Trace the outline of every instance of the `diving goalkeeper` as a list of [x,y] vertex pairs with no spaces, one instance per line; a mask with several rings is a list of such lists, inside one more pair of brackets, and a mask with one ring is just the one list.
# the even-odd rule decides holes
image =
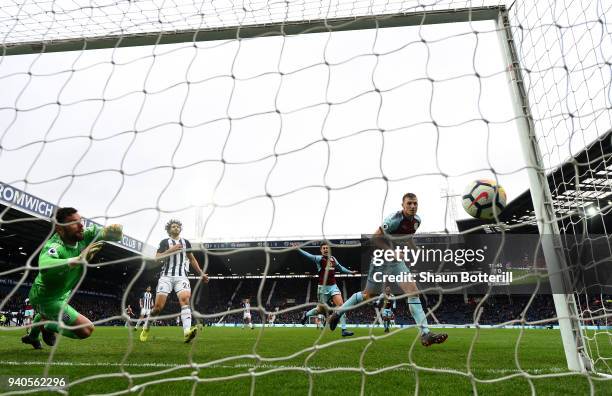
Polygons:
[[[78,312],[68,304],[73,289],[83,277],[84,267],[102,247],[103,240],[112,241],[119,241],[122,237],[122,225],[110,225],[104,228],[94,225],[84,229],[81,217],[76,209],[67,207],[58,209],[56,216],[55,232],[45,244],[39,255],[39,272],[29,293],[29,298],[36,312],[30,333],[21,339],[22,343],[30,344],[36,349],[42,349],[39,339],[41,331],[43,340],[47,345],[51,346],[55,344],[57,333],[70,338],[79,339],[89,338],[95,328],[90,320]],[[43,326],[36,324],[42,320],[51,321]],[[69,329],[64,326],[75,327]]]

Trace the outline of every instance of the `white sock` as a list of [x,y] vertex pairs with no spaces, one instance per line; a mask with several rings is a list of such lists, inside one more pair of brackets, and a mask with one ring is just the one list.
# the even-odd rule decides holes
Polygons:
[[140,318],[139,318],[135,326],[135,328],[138,328],[140,325],[142,321]]
[[184,332],[187,332],[191,327],[191,310],[189,306],[190,305],[186,305],[181,307],[181,319],[183,327]]
[[416,324],[420,329],[422,334],[426,334],[430,332],[428,325],[427,319],[422,307],[421,302],[419,297],[409,297],[407,300],[410,313],[411,313]]
[[340,319],[340,322],[341,328],[343,331],[346,330],[346,315],[342,315]]

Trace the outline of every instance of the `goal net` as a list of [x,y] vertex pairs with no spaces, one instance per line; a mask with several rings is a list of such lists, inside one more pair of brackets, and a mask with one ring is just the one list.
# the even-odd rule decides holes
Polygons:
[[[548,393],[541,381],[559,379],[593,394],[605,388],[612,373],[612,278],[609,273],[612,196],[612,6],[606,2],[409,0],[399,1],[213,1],[0,1],[0,287],[0,311],[12,317],[20,308],[37,273],[37,256],[53,230],[52,215],[59,206],[74,206],[86,218],[103,225],[121,223],[127,237],[88,265],[73,298],[98,327],[92,337],[77,347],[86,352],[89,341],[117,335],[103,331],[109,325],[134,327],[140,313],[126,314],[127,305],[137,308],[144,288],[156,285],[160,265],[152,260],[169,219],[180,219],[195,256],[211,277],[208,285],[192,279],[192,316],[209,331],[238,331],[245,320],[243,300],[249,297],[253,329],[244,348],[217,332],[211,340],[195,342],[175,357],[161,352],[159,361],[148,362],[136,332],[125,331],[106,360],[71,358],[62,339],[42,357],[17,356],[19,338],[11,327],[0,327],[2,338],[13,341],[1,366],[11,375],[52,375],[64,367],[78,367],[69,389],[91,393],[162,392],[182,385],[185,392],[206,389],[265,391],[272,377],[291,387],[293,374],[309,394],[339,383],[325,382],[325,375],[349,375],[357,393],[365,394],[405,379],[404,386],[444,393],[457,387],[473,393],[519,384],[529,393]],[[454,287],[448,294],[433,286],[420,294],[430,326],[437,332],[450,327],[448,344],[436,346],[446,356],[424,357],[404,294],[396,294],[397,305],[391,333],[384,333],[371,302],[359,303],[348,312],[348,324],[358,330],[352,338],[299,326],[301,313],[317,306],[317,267],[306,263],[297,248],[319,255],[319,241],[330,240],[332,249],[353,274],[337,278],[343,302],[365,287],[370,264],[361,235],[374,233],[389,214],[399,211],[406,191],[418,195],[421,234],[462,238],[475,234],[494,235],[502,245],[513,234],[530,235],[537,249],[520,253],[512,264],[521,292]],[[508,207],[492,221],[472,220],[461,208],[463,188],[478,179],[494,180],[508,192]],[[179,302],[171,295],[151,334],[162,334],[148,344],[171,342],[163,325],[178,325]],[[554,364],[541,360],[538,340],[548,331],[555,335]],[[511,339],[503,365],[498,367],[493,346],[499,338]],[[282,337],[295,337],[293,348],[281,349]],[[540,283],[551,276],[553,288],[543,292]],[[275,326],[261,326],[274,315]],[[30,362],[30,371],[15,368]]]

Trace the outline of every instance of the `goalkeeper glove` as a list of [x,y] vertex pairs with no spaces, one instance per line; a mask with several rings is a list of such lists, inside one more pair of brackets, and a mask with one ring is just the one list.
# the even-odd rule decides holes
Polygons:
[[110,241],[119,241],[122,239],[123,233],[122,229],[122,225],[117,224],[113,224],[104,228],[103,237],[102,239]]
[[86,262],[90,262],[94,257],[102,248],[105,242],[101,241],[97,241],[87,246],[81,253],[80,257],[81,259],[85,259]]

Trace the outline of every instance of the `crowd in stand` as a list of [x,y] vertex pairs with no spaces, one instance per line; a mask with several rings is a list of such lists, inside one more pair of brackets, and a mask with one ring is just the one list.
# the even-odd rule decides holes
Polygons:
[[[265,315],[262,308],[269,312],[279,308],[281,313],[276,316],[276,323],[298,324],[303,311],[316,305],[316,282],[307,278],[268,279],[260,291],[260,279],[243,280],[237,279],[213,281],[194,290],[193,302],[196,311],[206,315],[201,321],[208,324],[219,323],[242,323],[242,300],[248,297],[251,301],[251,314],[254,323],[262,323]],[[538,322],[544,326],[557,324],[552,295],[527,296],[491,295],[486,297],[465,295],[444,295],[438,305],[438,295],[421,296],[427,313],[431,309],[430,323],[451,324],[469,324],[498,325],[502,324],[515,325]],[[123,292],[98,294],[79,293],[74,296],[69,304],[99,325],[124,325],[121,303]],[[579,302],[587,325],[612,325],[610,296],[595,295],[587,299],[582,298]],[[0,288],[0,312],[6,317],[5,324],[21,324],[23,319],[23,308],[28,289],[20,288],[15,292],[7,288]],[[347,323],[372,324],[376,318],[375,304],[371,303],[347,312]],[[140,311],[138,300],[145,286],[141,284],[135,287],[127,294],[126,303],[132,307],[134,321],[138,318]],[[404,299],[398,299],[395,323],[405,325],[414,324]],[[349,295],[361,288],[358,278],[340,281],[342,290]],[[170,295],[162,315],[171,315],[180,311],[176,296]],[[157,321],[158,325],[175,325],[177,319],[173,318]],[[5,298],[11,292],[11,298]]]

